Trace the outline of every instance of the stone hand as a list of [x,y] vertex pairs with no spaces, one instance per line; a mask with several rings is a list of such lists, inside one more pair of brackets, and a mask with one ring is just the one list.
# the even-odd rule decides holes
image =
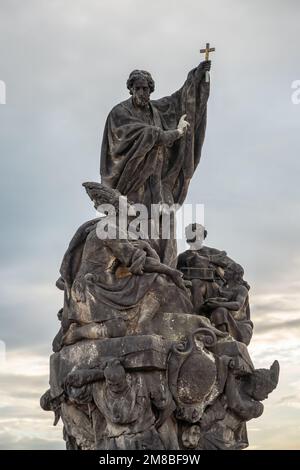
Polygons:
[[184,279],[184,283],[186,288],[192,288],[192,282],[189,280]]
[[179,288],[185,290],[186,288],[182,273],[174,269],[172,273],[170,274],[173,281]]
[[211,61],[209,60],[201,62],[199,66],[200,69],[205,72],[208,71],[210,71],[211,67]]
[[132,245],[136,247],[136,248],[143,249],[141,250],[145,251],[146,255],[157,260],[158,261],[160,261],[159,255],[157,253],[149,244],[149,243],[144,240],[137,240],[132,242]]
[[189,122],[185,119],[187,115],[185,114],[183,115],[182,115],[180,119],[178,124],[177,129],[182,137],[183,134],[184,136],[184,134],[189,126],[190,126]]
[[72,289],[74,297],[77,302],[83,302],[83,304],[86,300],[85,291],[85,283],[84,278],[81,277],[76,279],[75,280],[73,284]]
[[70,372],[67,376],[66,380],[66,384],[67,386],[78,387],[76,388],[83,386],[84,384],[84,377],[80,370],[72,372]]
[[133,274],[138,275],[142,275],[144,271],[144,266],[146,258],[146,253],[143,249],[137,248],[134,255],[131,266],[128,267],[129,271]]

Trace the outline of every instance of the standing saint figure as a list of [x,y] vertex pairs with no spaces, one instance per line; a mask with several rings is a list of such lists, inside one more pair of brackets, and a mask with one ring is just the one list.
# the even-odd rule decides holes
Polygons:
[[[205,81],[206,72],[210,70],[211,63],[208,59],[190,71],[184,84],[179,90],[169,96],[150,102],[150,94],[154,91],[155,83],[150,73],[142,70],[135,70],[130,74],[127,84],[131,97],[115,106],[108,115],[104,131],[101,153],[101,163],[100,172],[103,184],[119,191],[134,203],[143,204],[147,207],[149,216],[152,204],[180,205],[184,202],[191,179],[199,162],[206,129],[207,102],[209,95],[209,82]],[[159,240],[158,253],[162,262],[175,268],[176,262],[176,239],[171,240]]]

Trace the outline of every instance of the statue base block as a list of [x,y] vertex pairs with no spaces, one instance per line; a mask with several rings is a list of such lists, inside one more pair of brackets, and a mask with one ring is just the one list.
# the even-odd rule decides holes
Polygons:
[[59,396],[63,391],[63,384],[68,374],[78,369],[92,369],[98,367],[102,363],[111,358],[117,358],[121,360],[125,368],[129,370],[165,370],[167,366],[167,358],[169,353],[171,342],[156,335],[145,335],[141,336],[129,336],[118,338],[111,338],[95,340],[85,340],[69,346],[65,346],[60,352],[52,354],[50,361],[50,384],[52,396]]

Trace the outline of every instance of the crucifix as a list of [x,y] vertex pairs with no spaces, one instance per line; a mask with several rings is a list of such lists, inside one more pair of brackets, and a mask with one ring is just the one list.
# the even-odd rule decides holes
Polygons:
[[[209,60],[209,53],[215,51],[215,48],[210,48],[210,44],[208,43],[206,43],[206,45],[205,49],[201,49],[200,52],[201,53],[205,53],[205,59],[206,61]],[[206,71],[206,82],[209,82],[209,73],[210,72]]]

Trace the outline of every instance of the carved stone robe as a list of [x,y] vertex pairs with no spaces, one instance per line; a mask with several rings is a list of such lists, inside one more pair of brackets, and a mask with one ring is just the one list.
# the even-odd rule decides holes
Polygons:
[[[140,110],[135,107],[131,98],[114,107],[107,118],[102,143],[100,172],[103,184],[118,190],[134,203],[145,204],[149,211],[152,204],[166,203],[170,205],[174,203],[181,205],[185,199],[190,181],[199,163],[206,127],[207,102],[209,94],[209,83],[205,83],[205,74],[200,66],[190,72],[183,86],[177,91],[171,95],[155,101],[151,101],[148,113],[142,114]],[[176,243],[164,243],[159,253],[162,262],[175,267],[176,261]],[[187,114],[186,118],[190,125],[185,136],[179,139],[176,130],[180,118],[183,114]]]

